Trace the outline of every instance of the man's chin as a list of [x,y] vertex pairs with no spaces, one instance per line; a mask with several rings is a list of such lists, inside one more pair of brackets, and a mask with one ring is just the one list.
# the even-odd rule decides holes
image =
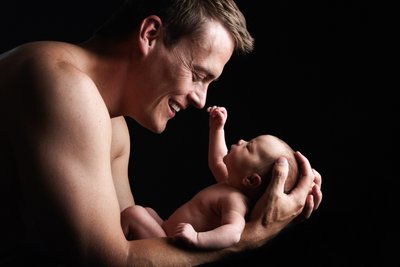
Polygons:
[[166,128],[167,123],[163,123],[165,124],[155,125],[154,126],[151,130],[153,133],[160,134],[164,132]]
[[140,125],[150,131],[154,133],[159,134],[163,132],[166,128],[166,126],[167,122],[163,123],[150,122],[144,123],[146,122],[139,122]]

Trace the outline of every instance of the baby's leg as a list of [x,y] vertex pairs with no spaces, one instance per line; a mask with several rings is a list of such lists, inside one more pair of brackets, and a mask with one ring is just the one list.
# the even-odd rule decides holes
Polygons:
[[150,215],[157,221],[159,225],[162,225],[163,221],[163,219],[157,214],[155,210],[149,207],[147,207],[145,208]]
[[[121,225],[125,235],[128,240],[140,239],[156,237],[164,237],[167,235],[155,217],[156,212],[153,210],[150,212],[145,208],[139,205],[135,205],[125,209],[121,213]],[[156,217],[161,218],[157,215]]]

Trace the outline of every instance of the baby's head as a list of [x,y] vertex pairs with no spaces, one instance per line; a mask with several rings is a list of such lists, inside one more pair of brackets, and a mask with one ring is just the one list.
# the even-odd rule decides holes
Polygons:
[[225,156],[224,161],[228,169],[229,177],[229,184],[239,188],[251,198],[257,198],[263,193],[271,178],[273,166],[275,162],[278,158],[283,156],[288,160],[289,168],[289,173],[284,188],[284,192],[289,192],[296,184],[298,177],[298,165],[294,155],[294,151],[288,144],[277,137],[272,135],[261,135],[254,138],[248,142],[241,140],[236,144],[232,145],[229,153]]

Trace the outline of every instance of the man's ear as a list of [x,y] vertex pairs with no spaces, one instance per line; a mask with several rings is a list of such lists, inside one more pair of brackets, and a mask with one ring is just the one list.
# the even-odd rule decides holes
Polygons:
[[157,40],[162,37],[161,31],[162,25],[161,19],[157,16],[153,15],[145,18],[140,25],[138,39],[139,37],[139,47],[140,51],[144,54],[147,54],[150,48],[154,46]]
[[261,176],[259,174],[255,173],[253,173],[253,174],[249,176],[244,178],[242,181],[245,187],[249,189],[256,188],[261,184],[262,180]]

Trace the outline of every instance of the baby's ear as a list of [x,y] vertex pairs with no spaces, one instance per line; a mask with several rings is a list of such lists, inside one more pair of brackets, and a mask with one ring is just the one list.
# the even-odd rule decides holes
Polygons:
[[249,176],[244,178],[242,181],[245,187],[250,189],[252,188],[256,188],[260,185],[262,180],[260,175],[256,173],[253,173],[253,174]]

